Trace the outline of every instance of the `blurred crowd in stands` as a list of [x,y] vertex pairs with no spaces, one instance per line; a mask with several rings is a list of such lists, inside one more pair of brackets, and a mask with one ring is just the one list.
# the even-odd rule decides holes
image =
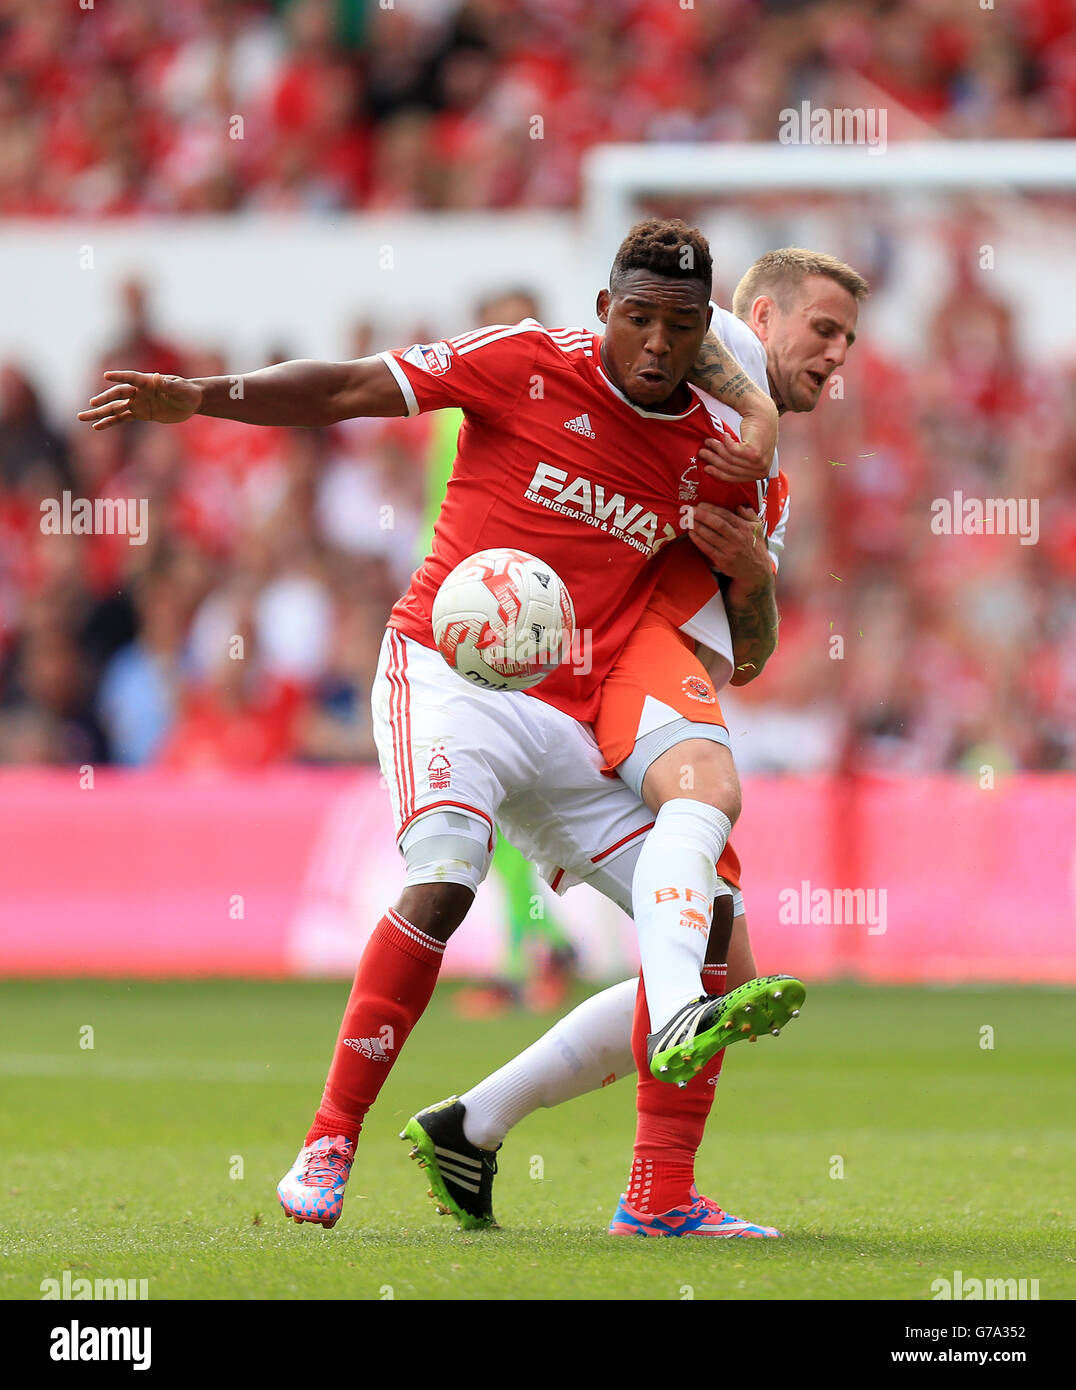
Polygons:
[[[58,434],[47,421],[37,387],[10,361],[0,371],[0,761],[259,765],[292,757],[331,761],[373,758],[368,699],[385,617],[416,564],[423,516],[428,420],[352,421],[331,430],[255,429],[201,416],[174,428],[132,423],[100,432],[78,423]],[[216,354],[175,344],[149,320],[144,287],[134,280],[123,286],[126,328],[86,377],[87,396],[105,386],[99,372],[116,363],[192,376],[224,374],[228,365]],[[75,498],[147,499],[149,508],[148,540],[141,546],[125,535],[44,535],[40,501],[67,491]],[[370,351],[368,329],[356,328],[353,356]]]
[[932,133],[980,138],[1076,136],[1076,0],[845,0],[449,0],[171,0],[162,6],[146,0],[0,0],[0,215],[41,215],[294,210],[567,207],[578,199],[580,160],[589,146],[609,140],[774,140],[783,110],[800,106],[885,108],[889,140]]
[[[432,418],[349,422],[326,430],[257,429],[201,416],[175,428],[133,423],[98,432],[76,422],[58,432],[43,409],[40,386],[9,360],[0,376],[0,762],[259,766],[283,760],[334,762],[373,758],[368,702],[383,623],[423,549]],[[871,332],[869,305],[837,399],[782,422],[781,458],[791,480],[792,512],[779,585],[780,649],[758,681],[727,696],[734,726],[751,730],[737,755],[745,770],[1051,769],[1076,767],[1076,366],[1028,369],[1016,351],[1013,307],[995,296],[967,250],[954,252],[950,279],[915,360],[893,358]],[[101,387],[100,369],[117,366],[195,376],[227,373],[229,364],[202,348],[171,341],[138,282],[123,286],[124,329],[86,378],[86,398]],[[1012,535],[950,536],[931,531],[931,503],[961,490],[966,497],[1037,498],[1040,533],[1032,546]],[[73,497],[149,499],[148,541],[139,546],[123,535],[43,534],[41,501],[68,490]],[[362,323],[354,328],[353,356],[386,346]],[[266,361],[292,356],[283,347],[267,351]],[[531,308],[517,294],[512,319]]]

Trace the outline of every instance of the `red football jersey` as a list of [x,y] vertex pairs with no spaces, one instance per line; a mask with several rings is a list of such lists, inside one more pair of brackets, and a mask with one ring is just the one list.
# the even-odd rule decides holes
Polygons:
[[409,414],[456,406],[464,410],[457,457],[435,529],[431,552],[392,611],[390,625],[432,648],[431,611],[437,591],[451,569],[475,552],[494,547],[525,549],[549,564],[566,584],[574,602],[578,633],[574,657],[528,693],[588,723],[597,709],[601,683],[646,606],[661,570],[649,562],[688,525],[691,504],[701,496],[730,508],[761,505],[760,484],[715,484],[698,466],[697,451],[703,440],[728,429],[711,415],[696,392],[684,412],[667,416],[632,404],[605,374],[600,363],[601,336],[582,329],[548,330],[532,319],[513,326],[490,326],[447,340],[382,354],[406,400]]
[[[708,635],[703,631],[696,632],[693,628],[703,616],[704,608],[719,590],[717,579],[704,555],[693,545],[680,547],[663,558],[660,577],[649,606],[678,627],[689,631],[689,635],[705,643]],[[787,476],[781,471],[776,477],[768,479],[764,508],[760,514],[765,526],[770,561],[775,574],[778,570],[789,506],[789,488]],[[708,488],[704,501],[712,501]]]

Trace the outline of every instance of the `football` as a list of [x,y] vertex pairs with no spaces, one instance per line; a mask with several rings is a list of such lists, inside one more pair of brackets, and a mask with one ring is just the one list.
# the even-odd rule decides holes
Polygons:
[[432,621],[435,644],[448,664],[465,680],[489,690],[523,690],[537,685],[569,655],[575,627],[574,607],[568,590],[551,566],[525,551],[513,549],[486,549],[468,557],[451,572],[440,587],[433,606]]

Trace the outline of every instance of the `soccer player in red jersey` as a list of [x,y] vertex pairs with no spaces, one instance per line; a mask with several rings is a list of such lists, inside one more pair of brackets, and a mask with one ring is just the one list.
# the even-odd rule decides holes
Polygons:
[[[716,693],[723,683],[743,684],[757,676],[777,643],[774,583],[788,515],[788,486],[775,461],[763,512],[698,506],[691,546],[678,541],[662,556],[663,575],[646,610],[605,681],[594,731],[608,768],[616,768],[656,813],[672,800],[681,819],[693,811],[682,803],[684,770],[693,772],[693,795],[705,801],[722,790],[707,785],[707,739],[728,740]],[[628,1185],[610,1229],[616,1234],[762,1236],[778,1232],[730,1217],[695,1189],[694,1166],[724,1055],[719,1051],[681,1091],[656,1082],[648,1062],[649,982],[625,982],[588,999],[525,1051],[459,1098],[415,1115],[404,1132],[418,1145],[440,1199],[468,1227],[492,1221],[491,1193],[463,1189],[428,1151],[428,1130],[457,1160],[498,1148],[512,1126],[536,1108],[554,1105],[638,1070],[637,1134]],[[747,271],[735,293],[732,314],[714,306],[711,328],[761,388],[771,391],[781,410],[810,411],[854,340],[858,303],[869,289],[852,267],[823,254],[789,247],[763,256]],[[740,888],[740,865],[730,844],[717,864],[717,891],[702,977],[703,988],[718,995],[756,976]],[[651,831],[635,869],[635,896],[645,856],[657,840]],[[740,421],[716,404],[713,409],[735,429]],[[559,870],[549,876],[559,891],[566,878]],[[693,377],[705,381],[703,363]],[[714,573],[724,575],[723,594]]]
[[[404,892],[375,928],[358,968],[320,1107],[296,1162],[279,1187],[283,1207],[295,1220],[335,1224],[360,1127],[392,1064],[432,994],[445,943],[464,918],[488,866],[496,820],[528,858],[558,863],[623,904],[631,903],[627,861],[651,823],[644,806],[622,781],[602,778],[600,754],[587,725],[598,709],[602,682],[647,604],[661,572],[651,561],[681,533],[680,479],[706,442],[725,481],[714,497],[730,507],[758,502],[775,440],[775,407],[726,354],[721,354],[724,401],[744,414],[744,445],[732,444],[687,379],[709,325],[710,256],[704,238],[681,223],[665,223],[625,243],[597,303],[607,334],[547,329],[531,320],[349,363],[287,363],[246,375],[189,381],[120,371],[80,417],[101,428],[133,418],[175,423],[197,412],[263,425],[320,425],[355,416],[409,415],[454,404],[466,411],[457,460],[428,557],[391,615],[373,695],[376,735],[407,870]],[[531,691],[490,693],[473,688],[448,671],[433,645],[429,612],[440,583],[458,563],[477,550],[522,544],[555,567],[573,595],[579,628],[593,636],[587,662],[563,667]],[[704,995],[696,1004],[715,1049],[724,1004],[731,1019],[750,1001],[769,1008],[767,989],[749,986],[717,1003]],[[659,922],[639,934],[644,973],[669,945]],[[700,931],[694,959],[681,954],[681,992],[697,991],[706,933]],[[713,866],[725,843],[716,833],[694,848]]]

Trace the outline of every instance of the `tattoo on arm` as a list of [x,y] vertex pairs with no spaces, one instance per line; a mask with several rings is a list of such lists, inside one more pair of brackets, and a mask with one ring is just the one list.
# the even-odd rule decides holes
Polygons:
[[695,361],[689,380],[710,394],[729,402],[728,397],[739,398],[759,389],[742,369],[739,363],[712,332],[708,331]]
[[758,676],[777,645],[779,616],[776,604],[774,585],[770,582],[743,595],[737,594],[731,585],[726,592],[726,609],[731,631],[733,644],[734,671],[730,681],[732,685],[744,685]]

